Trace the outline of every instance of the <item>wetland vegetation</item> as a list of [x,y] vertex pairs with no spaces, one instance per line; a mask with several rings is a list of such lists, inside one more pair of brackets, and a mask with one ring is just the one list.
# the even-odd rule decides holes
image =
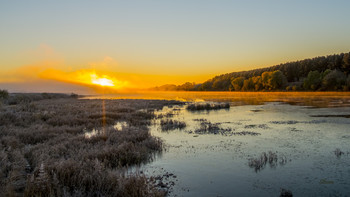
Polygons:
[[[306,194],[314,195],[318,192],[323,195],[344,194],[349,188],[349,177],[344,173],[348,170],[349,152],[348,114],[350,99],[350,95],[343,93],[310,93],[306,94],[274,93],[225,93],[216,92],[204,94],[200,97],[195,93],[176,97],[189,102],[168,100],[118,99],[77,99],[77,95],[52,94],[12,94],[2,97],[0,108],[0,163],[0,196],[176,196],[239,195],[282,196]],[[192,98],[201,98],[197,103]]]
[[[9,97],[4,98],[0,114],[0,196],[147,196],[164,196],[166,192],[157,190],[151,183],[146,176],[139,174],[128,174],[125,169],[129,166],[136,165],[151,161],[157,153],[162,151],[163,142],[160,138],[151,136],[147,127],[155,116],[153,110],[158,110],[167,105],[180,104],[182,103],[174,101],[134,100],[79,100],[68,95],[44,94],[10,94]],[[128,126],[120,130],[113,127],[119,121],[126,122]],[[99,130],[98,134],[88,137],[83,134],[94,129]]]

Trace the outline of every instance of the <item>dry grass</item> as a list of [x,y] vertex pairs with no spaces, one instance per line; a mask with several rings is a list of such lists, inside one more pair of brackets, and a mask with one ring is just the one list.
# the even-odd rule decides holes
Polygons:
[[[31,100],[12,105],[4,104],[0,109],[0,196],[165,196],[164,192],[159,191],[147,181],[146,177],[137,174],[131,175],[125,174],[125,168],[132,165],[138,165],[152,160],[156,154],[162,151],[162,141],[150,135],[147,126],[155,116],[153,111],[161,109],[165,105],[179,104],[179,102],[168,101],[122,100],[79,100],[69,97],[65,98]],[[125,121],[129,126],[119,130],[114,129],[113,125],[118,121]],[[87,138],[83,133],[93,129],[101,130],[100,134]]]

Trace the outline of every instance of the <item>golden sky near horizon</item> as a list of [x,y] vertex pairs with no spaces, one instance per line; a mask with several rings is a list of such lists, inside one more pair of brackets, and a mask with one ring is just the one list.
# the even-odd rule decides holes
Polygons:
[[73,1],[46,2],[37,0],[25,2],[15,0],[0,2],[0,89],[15,91],[38,92],[38,91],[92,93],[96,91],[96,87],[105,86],[117,91],[146,88],[166,84],[181,84],[187,82],[200,83],[218,74],[270,66],[286,62],[350,51],[350,27],[345,23],[350,14],[347,9],[350,5],[349,1],[342,0],[332,1],[319,0],[301,1],[279,1],[275,0],[263,1],[256,0],[246,1],[209,1],[203,0],[181,1]]

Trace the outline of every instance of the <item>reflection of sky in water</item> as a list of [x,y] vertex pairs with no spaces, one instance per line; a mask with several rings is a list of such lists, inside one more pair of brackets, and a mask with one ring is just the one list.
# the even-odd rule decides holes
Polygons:
[[84,130],[84,137],[86,138],[90,138],[97,135],[101,134],[101,131],[96,129],[92,129],[91,131]]
[[120,131],[125,127],[129,126],[128,125],[127,122],[123,121],[121,121],[117,122],[114,126],[114,128]]
[[183,92],[179,91],[174,92],[168,91],[163,92],[157,91],[154,92],[150,91],[145,92],[140,92],[131,94],[129,93],[125,93],[100,95],[83,97],[85,99],[140,99],[173,100],[197,102],[202,101],[221,101],[231,102],[231,105],[260,105],[266,102],[286,102],[295,105],[306,105],[320,107],[339,107],[350,106],[350,92],[197,92],[187,91]]
[[[336,108],[310,108],[273,102],[262,105],[232,106],[230,110],[204,111],[192,113],[183,108],[179,111],[172,108],[166,108],[159,113],[174,113],[173,119],[186,122],[187,126],[183,131],[178,130],[162,132],[159,126],[159,120],[150,128],[153,135],[161,137],[165,141],[167,150],[153,162],[142,167],[145,172],[152,175],[166,171],[173,173],[177,176],[174,180],[176,184],[173,189],[173,193],[182,196],[278,196],[281,188],[290,189],[295,196],[328,196],[328,194],[347,194],[350,190],[350,157],[347,153],[350,149],[350,119],[339,117],[335,118],[319,117],[311,117],[311,115],[325,115],[350,114],[350,107]],[[188,133],[199,127],[199,122],[193,119],[205,119],[213,123],[220,123],[221,128],[232,128],[232,132],[253,131],[262,134],[257,136],[246,135],[242,136],[235,135],[227,136],[208,134],[200,135]],[[256,172],[248,166],[248,159],[258,157],[262,152],[277,151],[277,155],[286,157],[288,161],[285,165],[272,168],[268,165],[260,171]],[[338,159],[333,152],[337,147],[346,153]],[[253,125],[266,125],[261,127]]]
[[[84,137],[86,138],[90,138],[94,136],[96,136],[102,134],[103,134],[103,129],[92,129],[91,131],[85,130],[84,131]],[[119,131],[121,131],[123,128],[128,126],[127,122],[123,121],[119,121],[114,124],[113,128]]]

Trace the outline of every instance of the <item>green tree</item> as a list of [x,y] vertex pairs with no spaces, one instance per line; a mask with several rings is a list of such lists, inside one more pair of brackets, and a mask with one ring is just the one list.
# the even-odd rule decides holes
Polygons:
[[344,54],[342,63],[342,67],[344,70],[345,74],[348,74],[350,70],[350,52],[345,54]]
[[237,78],[233,78],[231,81],[231,83],[235,91],[241,91],[244,81],[244,78],[243,77],[239,77]]
[[178,86],[177,88],[178,90],[182,90],[187,91],[192,90],[195,85],[195,83],[193,83],[187,82],[183,84]]
[[252,80],[254,84],[254,89],[255,91],[259,91],[263,89],[262,78],[261,76],[255,76],[257,77],[252,77]]
[[0,88],[0,99],[7,99],[9,96],[9,94],[7,90],[1,90]]
[[213,84],[213,88],[214,90],[218,90],[225,91],[229,89],[230,84],[230,80],[222,79],[216,79]]
[[265,89],[268,90],[270,89],[269,81],[271,77],[272,72],[263,72],[261,76],[262,80],[262,84]]
[[329,74],[332,70],[328,69],[325,70],[325,71],[321,73],[321,80],[323,80],[325,76]]
[[255,90],[255,86],[253,82],[252,78],[250,78],[245,80],[244,80],[242,88],[242,91],[253,91]]
[[346,76],[344,73],[337,70],[333,70],[330,72],[324,77],[322,83],[323,89],[328,90],[336,90],[343,89],[343,86],[345,86],[346,80]]
[[349,74],[346,81],[346,86],[344,90],[347,91],[349,91],[350,89],[350,74]]
[[210,81],[207,81],[203,83],[199,89],[199,90],[204,91],[208,91],[212,90],[212,85],[214,84]]
[[285,76],[281,71],[278,70],[271,73],[273,74],[270,75],[269,84],[270,88],[273,90],[284,89],[287,83],[287,80]]
[[303,87],[306,90],[316,90],[320,87],[321,83],[321,74],[317,71],[310,71],[306,79],[304,80]]

